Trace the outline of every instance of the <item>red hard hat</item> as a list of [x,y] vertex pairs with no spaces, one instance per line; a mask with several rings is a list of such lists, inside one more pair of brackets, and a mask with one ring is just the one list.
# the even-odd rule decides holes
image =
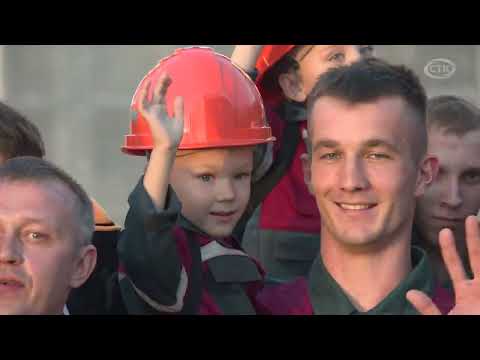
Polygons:
[[259,92],[246,73],[232,63],[228,57],[214,52],[212,48],[198,47],[177,49],[172,55],[162,59],[141,81],[132,99],[131,107],[133,114],[130,126],[130,134],[126,135],[122,152],[133,155],[144,155],[146,151],[152,150],[153,144],[149,126],[146,120],[136,111],[139,92],[148,78],[151,82],[147,96],[151,99],[153,90],[157,81],[162,73],[168,73],[172,81],[166,95],[166,104],[168,115],[172,116],[174,99],[178,96],[184,97],[184,134],[178,150],[255,145],[269,142],[275,140],[272,136],[271,128],[267,124],[262,100]]
[[260,83],[263,77],[268,70],[273,66],[284,56],[296,46],[294,45],[265,45],[262,50],[260,55],[257,60],[256,68],[258,72],[257,83]]

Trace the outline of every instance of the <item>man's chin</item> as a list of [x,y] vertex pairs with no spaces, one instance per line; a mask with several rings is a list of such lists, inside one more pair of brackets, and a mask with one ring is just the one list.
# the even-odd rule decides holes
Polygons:
[[380,243],[381,241],[380,235],[375,233],[371,233],[359,232],[355,233],[343,233],[336,236],[337,241],[341,243],[346,246],[353,248],[358,248],[358,249],[370,247],[371,245]]
[[340,242],[348,246],[361,248],[377,242],[377,239],[374,239],[362,237],[361,238],[357,237],[344,237],[339,239]]

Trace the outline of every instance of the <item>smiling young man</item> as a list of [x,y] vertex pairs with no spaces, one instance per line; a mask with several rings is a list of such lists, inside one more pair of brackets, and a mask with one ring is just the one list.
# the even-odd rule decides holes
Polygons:
[[315,202],[304,183],[300,156],[307,150],[301,136],[307,127],[306,112],[306,100],[320,75],[333,68],[350,64],[362,59],[373,56],[373,47],[368,45],[238,45],[232,55],[232,60],[255,78],[265,106],[268,121],[277,140],[273,146],[273,162],[268,172],[252,186],[252,194],[249,207],[260,206],[246,227],[243,245],[250,254],[259,258],[269,275],[275,278],[284,280],[307,275],[319,248],[320,216]]
[[428,152],[439,159],[439,170],[435,181],[426,189],[425,194],[418,199],[415,220],[416,229],[421,237],[421,246],[425,248],[429,254],[440,282],[446,285],[451,283],[439,250],[438,235],[441,229],[448,228],[452,230],[464,265],[468,267],[464,224],[467,216],[477,214],[480,208],[480,110],[473,104],[461,98],[453,96],[439,96],[429,100],[427,108]]
[[313,263],[309,280],[310,298],[315,314],[417,314],[416,310],[405,297],[412,288],[426,293],[445,311],[451,307],[451,296],[440,299],[444,292],[436,285],[426,253],[419,248],[410,246],[416,198],[424,193],[426,185],[431,181],[437,165],[436,158],[426,155],[427,136],[425,122],[426,94],[417,77],[405,67],[391,65],[379,60],[370,59],[333,70],[322,76],[313,89],[308,101],[308,112],[310,147],[309,156],[303,156],[306,181],[316,200],[321,216],[321,235],[320,254]]

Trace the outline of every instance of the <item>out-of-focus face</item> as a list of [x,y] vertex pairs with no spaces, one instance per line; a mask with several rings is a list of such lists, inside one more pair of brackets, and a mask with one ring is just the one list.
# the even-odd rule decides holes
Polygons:
[[240,148],[199,150],[185,156],[177,156],[172,171],[170,182],[182,204],[182,214],[190,221],[212,237],[226,237],[230,235],[246,208],[250,197],[251,177],[253,169],[253,147],[242,147]]
[[1,180],[0,185],[0,314],[61,314],[70,290],[84,283],[95,266],[96,254],[93,245],[81,246],[76,237],[77,232],[76,215],[73,198],[70,192],[64,185],[52,182],[39,184],[22,181],[7,182]]
[[370,45],[307,45],[301,47],[295,57],[299,65],[299,69],[296,73],[294,78],[290,77],[291,81],[284,82],[284,92],[286,91],[285,86],[289,87],[285,94],[288,98],[300,102],[304,102],[313,88],[318,78],[324,73],[332,68],[344,65],[348,65],[361,59],[373,56],[373,47]]
[[310,169],[306,168],[307,180],[314,195],[321,214],[322,224],[322,238],[327,237],[350,247],[373,245],[410,234],[414,211],[416,196],[422,193],[424,184],[429,178],[428,170],[431,164],[427,158],[418,165],[415,142],[416,119],[404,101],[399,97],[382,98],[372,103],[352,105],[341,100],[330,97],[318,99],[311,116],[310,129],[312,152]]
[[418,200],[415,222],[424,238],[428,243],[437,247],[439,231],[443,228],[450,228],[454,233],[456,239],[463,247],[465,234],[464,229],[465,218],[470,215],[476,215],[480,208],[480,130],[471,131],[460,137],[454,134],[446,134],[444,130],[432,127],[429,132],[428,152],[439,158],[439,169],[437,177]]

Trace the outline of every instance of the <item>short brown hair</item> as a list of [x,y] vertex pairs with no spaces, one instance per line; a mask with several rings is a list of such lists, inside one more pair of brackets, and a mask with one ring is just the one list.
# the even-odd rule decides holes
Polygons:
[[0,101],[0,153],[9,158],[20,156],[30,156],[41,157],[45,156],[45,147],[40,133],[37,127],[25,117],[11,107]]
[[85,245],[90,244],[94,228],[94,221],[92,204],[89,197],[83,189],[73,178],[60,168],[45,160],[35,157],[25,156],[27,157],[17,157],[7,160],[4,165],[0,166],[0,182],[14,182],[19,181],[35,183],[40,183],[55,182],[63,185],[69,189],[73,195],[75,200],[75,208],[78,219],[79,231],[73,236],[79,239],[79,245]]
[[453,134],[460,137],[471,131],[480,129],[480,109],[472,103],[463,98],[450,95],[443,95],[429,99],[427,105],[427,125],[428,129],[435,128],[442,130],[447,134]]
[[374,58],[366,58],[350,65],[333,68],[320,76],[307,100],[307,120],[311,123],[311,116],[315,103],[322,97],[331,97],[343,100],[352,104],[369,103],[384,97],[392,97],[397,96],[403,99],[416,114],[418,127],[416,132],[417,136],[418,152],[417,161],[426,153],[427,144],[426,119],[426,108],[427,98],[425,90],[420,81],[413,71],[404,66],[392,65],[382,60]]

